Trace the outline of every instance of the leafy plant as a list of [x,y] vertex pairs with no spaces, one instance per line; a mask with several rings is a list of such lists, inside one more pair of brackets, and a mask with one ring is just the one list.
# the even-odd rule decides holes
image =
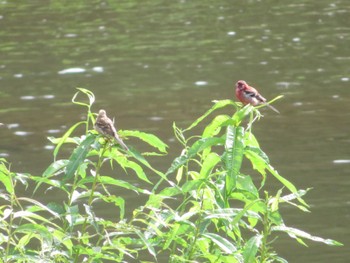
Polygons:
[[[90,129],[95,120],[95,114],[91,111],[95,98],[91,91],[79,88],[72,101],[76,104],[87,108],[86,120],[76,123],[60,138],[48,138],[56,147],[53,153],[54,160],[40,176],[10,172],[9,164],[4,159],[0,159],[0,181],[5,187],[0,196],[2,202],[0,208],[0,255],[4,262],[120,262],[131,260],[181,262],[287,262],[276,254],[273,248],[274,238],[279,231],[287,234],[302,244],[307,239],[331,245],[342,245],[336,241],[312,236],[302,231],[285,225],[278,207],[285,204],[294,206],[308,212],[308,206],[302,198],[309,190],[297,190],[295,186],[274,169],[252,132],[252,126],[261,117],[257,109],[249,105],[242,108],[231,100],[216,101],[212,107],[185,130],[173,125],[176,138],[183,147],[181,154],[172,162],[166,173],[158,171],[145,159],[148,155],[162,157],[167,152],[167,145],[154,135],[138,131],[118,131],[121,137],[140,139],[155,150],[141,153],[129,145],[129,152]],[[147,202],[133,211],[130,216],[126,216],[128,201],[115,190],[126,189],[146,198]],[[225,108],[234,111],[232,115],[215,115],[199,135],[193,134],[200,124],[206,120],[218,110]],[[261,177],[261,181],[241,172],[244,158],[248,160]],[[281,182],[281,189],[273,194],[266,191],[265,185],[271,175]],[[118,216],[112,220],[99,215],[98,210],[102,205],[118,211]],[[19,197],[16,191],[19,183],[33,190],[32,197]],[[75,147],[68,158],[61,158],[61,148],[70,145]],[[122,179],[125,175],[132,176],[146,186],[141,187]],[[62,200],[45,201],[45,196],[55,195],[64,196]],[[74,136],[79,126],[84,126],[85,134]]]

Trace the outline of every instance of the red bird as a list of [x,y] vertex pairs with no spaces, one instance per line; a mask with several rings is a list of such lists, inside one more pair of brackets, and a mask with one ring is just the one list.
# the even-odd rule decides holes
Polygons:
[[267,103],[265,98],[254,88],[248,85],[245,81],[241,80],[240,80],[236,83],[236,87],[235,92],[237,98],[244,104],[250,104],[254,106],[260,105],[262,104],[266,105],[276,112],[279,113],[279,111],[275,108]]

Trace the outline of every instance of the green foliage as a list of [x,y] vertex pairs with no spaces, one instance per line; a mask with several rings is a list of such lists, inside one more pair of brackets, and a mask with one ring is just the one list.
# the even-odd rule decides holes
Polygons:
[[[0,255],[4,262],[122,262],[150,257],[154,263],[159,258],[169,262],[287,262],[273,251],[273,240],[277,233],[285,233],[304,245],[306,239],[335,246],[342,245],[333,240],[313,236],[300,230],[285,225],[279,209],[281,204],[291,205],[308,212],[308,206],[302,198],[309,190],[299,190],[289,181],[276,171],[251,131],[252,124],[261,117],[257,109],[249,105],[242,108],[231,100],[216,101],[213,106],[183,131],[174,124],[174,134],[184,148],[165,173],[157,170],[146,160],[145,156],[156,156],[160,158],[166,153],[167,145],[154,135],[139,131],[119,131],[124,138],[133,137],[146,143],[155,150],[141,153],[132,147],[127,151],[90,129],[95,121],[95,114],[91,111],[95,98],[92,92],[79,88],[72,101],[76,104],[87,108],[87,119],[74,125],[60,138],[48,138],[56,147],[53,153],[54,160],[40,176],[11,172],[5,159],[0,159],[0,181],[4,188],[0,195],[1,200],[0,213]],[[127,200],[122,196],[115,195],[117,189],[127,189],[147,200],[145,204],[134,210],[130,218],[126,217]],[[213,117],[200,136],[191,133],[198,124],[208,119],[216,110],[226,108],[235,110],[232,115],[218,115]],[[98,216],[97,210],[101,203],[118,211],[118,216],[111,220]],[[245,158],[250,161],[252,167],[261,177],[260,181],[242,172],[241,167]],[[31,198],[18,196],[16,190],[18,183],[25,185],[35,185]],[[268,193],[264,188],[271,175],[281,183],[281,189],[275,193]],[[58,193],[66,198],[46,203],[40,200],[39,190],[49,193]],[[66,144],[74,144],[75,148],[68,159],[58,159],[60,151]],[[122,179],[125,174],[146,183],[144,189]],[[81,125],[85,125],[85,134],[75,137],[71,137]],[[88,102],[78,100],[82,95]],[[249,119],[246,129],[242,123]],[[152,174],[158,180],[150,180]],[[283,191],[290,192],[283,196]]]

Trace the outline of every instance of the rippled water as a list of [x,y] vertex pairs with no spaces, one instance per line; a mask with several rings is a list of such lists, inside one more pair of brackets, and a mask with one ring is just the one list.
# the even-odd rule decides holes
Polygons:
[[[83,117],[84,111],[70,102],[77,86],[92,90],[97,98],[95,111],[104,106],[111,116],[116,116],[120,129],[137,129],[154,133],[170,144],[169,162],[178,153],[171,126],[173,121],[183,127],[209,108],[213,99],[233,98],[233,84],[240,78],[259,88],[268,99],[282,94],[286,97],[275,104],[282,114],[264,111],[265,117],[253,129],[276,169],[300,188],[314,187],[305,199],[311,204],[312,214],[304,214],[292,209],[285,210],[286,224],[301,228],[314,234],[338,240],[350,246],[348,223],[350,216],[349,172],[350,166],[350,2],[346,0],[332,1],[233,1],[153,1],[93,1],[88,4],[84,1],[51,1],[45,4],[41,1],[0,2],[0,122],[6,124],[1,127],[0,155],[11,161],[13,170],[40,174],[52,160],[52,148],[46,136],[59,136],[71,125]],[[281,237],[278,244],[278,251],[292,262],[347,262],[350,255],[348,248],[332,248],[310,243],[310,248],[303,248],[287,238]],[[159,169],[166,169],[166,163],[155,163]],[[144,147],[135,141],[129,141],[137,147]]]

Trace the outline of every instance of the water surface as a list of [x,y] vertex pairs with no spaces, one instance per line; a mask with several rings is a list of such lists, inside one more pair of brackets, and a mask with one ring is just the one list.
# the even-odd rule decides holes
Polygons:
[[[0,154],[12,162],[12,170],[40,174],[52,160],[52,149],[46,136],[60,136],[70,126],[84,117],[84,110],[70,102],[77,86],[92,90],[97,98],[94,111],[104,107],[111,116],[116,116],[120,129],[136,129],[154,133],[170,145],[169,162],[179,152],[171,128],[173,121],[183,128],[210,107],[212,100],[232,98],[234,83],[241,78],[260,89],[268,99],[282,94],[286,97],[274,105],[281,111],[280,115],[263,110],[265,116],[253,129],[273,164],[282,174],[302,189],[314,187],[305,199],[310,203],[312,214],[305,214],[290,208],[285,209],[285,223],[323,237],[335,239],[345,244],[345,248],[333,248],[309,242],[310,248],[304,248],[282,235],[277,246],[279,252],[291,262],[347,262],[349,257],[350,233],[348,226],[350,214],[349,174],[350,162],[350,71],[350,4],[347,0],[329,1],[227,1],[151,1],[51,1],[45,4],[41,1],[1,2],[0,7],[0,121],[8,126],[1,129]],[[166,170],[168,163],[154,162],[158,169]],[[129,141],[136,147],[145,147],[137,141]],[[271,185],[278,190],[279,185],[271,179]]]

